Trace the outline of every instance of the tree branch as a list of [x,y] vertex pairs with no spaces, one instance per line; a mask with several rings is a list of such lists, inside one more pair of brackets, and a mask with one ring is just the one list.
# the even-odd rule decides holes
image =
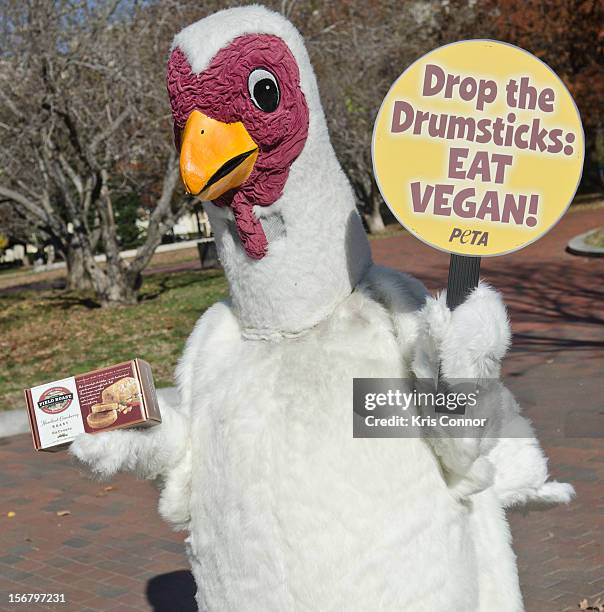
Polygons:
[[44,210],[22,194],[10,188],[0,185],[0,194],[9,200],[18,204],[42,222],[47,222],[48,220]]
[[[174,223],[176,218],[171,208],[172,199],[179,180],[179,165],[174,150],[170,150],[162,185],[162,192],[150,217],[147,232],[147,237],[145,243],[139,247],[135,256],[129,263],[128,270],[129,275],[138,275],[147,265],[165,233]],[[177,212],[181,214],[185,206],[180,206]]]
[[122,124],[128,117],[131,113],[131,108],[127,108],[120,113],[116,119],[102,132],[97,135],[91,142],[89,149],[91,153],[94,153],[99,144],[105,140],[115,132]]

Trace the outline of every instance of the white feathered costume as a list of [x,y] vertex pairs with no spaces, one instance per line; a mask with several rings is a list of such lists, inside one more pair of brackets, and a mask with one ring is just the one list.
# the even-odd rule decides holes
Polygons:
[[[200,610],[259,612],[297,610],[361,611],[378,610],[481,612],[519,611],[523,608],[505,508],[515,505],[566,502],[573,496],[572,486],[547,481],[546,461],[528,423],[519,415],[508,425],[527,437],[498,440],[352,439],[352,378],[432,376],[496,378],[511,335],[501,296],[483,284],[452,314],[442,296],[430,299],[421,283],[409,276],[374,265],[351,190],[331,147],[314,74],[301,36],[286,19],[259,6],[221,11],[184,29],[174,40],[171,95],[178,142],[191,153],[190,138],[238,120],[259,149],[251,175],[225,199],[206,205],[230,288],[230,299],[208,309],[195,326],[177,370],[180,406],[162,405],[163,424],[146,431],[123,430],[79,437],[72,445],[73,454],[103,476],[125,469],[163,482],[159,511],[168,522],[188,531],[187,551],[198,587],[197,598]],[[500,410],[518,413],[514,399],[502,390]],[[192,166],[181,154],[183,178],[190,189]],[[270,113],[290,109],[266,130]],[[204,129],[188,120],[196,109]],[[210,181],[229,180],[228,167]],[[282,142],[291,154],[274,157]],[[212,79],[219,80],[217,98],[212,98]],[[222,71],[221,63],[235,58],[237,64]],[[239,88],[229,109],[229,87]],[[256,181],[267,189],[246,191]],[[176,97],[189,88],[185,102]],[[245,77],[236,76],[240,64]]]

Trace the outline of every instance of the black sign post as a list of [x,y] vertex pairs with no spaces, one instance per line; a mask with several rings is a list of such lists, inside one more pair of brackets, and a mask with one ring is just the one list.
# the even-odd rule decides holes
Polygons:
[[463,302],[471,292],[478,284],[481,258],[476,256],[464,256],[455,254],[451,254],[448,278],[446,302],[449,309],[453,310]]

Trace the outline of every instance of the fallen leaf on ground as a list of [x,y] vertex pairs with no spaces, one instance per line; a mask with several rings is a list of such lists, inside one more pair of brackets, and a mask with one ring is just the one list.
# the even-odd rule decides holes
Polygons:
[[56,511],[56,515],[60,517],[71,515],[71,511],[67,510]]
[[10,511],[6,513],[8,518],[12,518],[16,516],[16,514],[14,511]]
[[590,605],[587,599],[584,599],[579,602],[578,606],[580,610],[592,611],[597,612],[604,612],[604,603],[602,599],[598,598]]

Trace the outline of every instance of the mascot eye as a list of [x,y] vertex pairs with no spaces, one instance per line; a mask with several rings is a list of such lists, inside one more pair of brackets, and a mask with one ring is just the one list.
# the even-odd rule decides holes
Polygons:
[[253,102],[260,110],[269,113],[275,111],[279,103],[280,95],[278,84],[274,75],[267,70],[258,68],[252,71],[248,78],[248,89]]

